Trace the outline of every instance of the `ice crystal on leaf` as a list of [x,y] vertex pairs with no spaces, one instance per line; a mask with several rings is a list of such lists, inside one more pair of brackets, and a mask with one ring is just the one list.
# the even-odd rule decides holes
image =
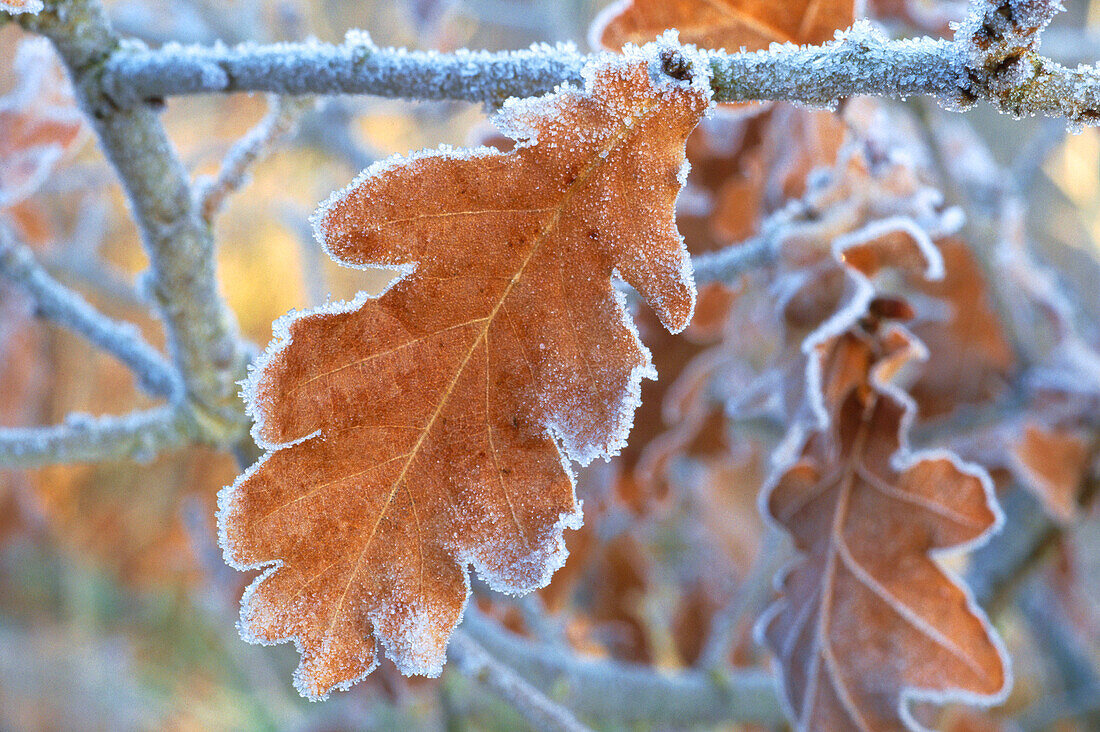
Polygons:
[[673,216],[687,136],[710,106],[708,78],[697,63],[686,81],[664,75],[657,52],[670,50],[668,39],[657,47],[597,58],[585,71],[586,87],[506,104],[496,124],[519,140],[513,151],[440,149],[380,162],[320,207],[313,223],[331,256],[351,267],[392,267],[402,274],[383,295],[292,315],[284,320],[246,387],[257,442],[270,452],[221,495],[220,525],[226,558],[237,567],[269,567],[242,600],[242,632],[259,643],[295,639],[303,656],[296,681],[303,694],[318,699],[365,676],[376,664],[376,640],[403,672],[436,675],[469,593],[468,564],[497,590],[522,594],[544,585],[566,557],[562,529],[581,523],[568,463],[615,454],[630,427],[642,376],[653,375],[650,360],[610,280],[617,273],[641,294],[667,329],[679,332],[691,318],[696,300],[690,263]]
[[44,7],[42,0],[0,0],[0,11],[4,11],[16,14],[38,14]]

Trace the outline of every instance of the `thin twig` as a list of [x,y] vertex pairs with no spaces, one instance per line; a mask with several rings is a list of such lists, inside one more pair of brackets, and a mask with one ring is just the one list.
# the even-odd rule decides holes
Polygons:
[[781,551],[785,534],[776,528],[769,526],[749,570],[744,579],[738,586],[731,602],[716,614],[712,620],[710,632],[696,665],[702,669],[721,668],[726,665],[736,641],[738,628],[743,618],[754,610],[759,611],[772,592],[771,579],[788,557],[788,553]]
[[506,666],[495,659],[482,647],[465,633],[460,630],[453,634],[448,647],[448,659],[466,676],[484,685],[519,712],[535,729],[550,732],[579,732],[588,729],[577,721],[571,712],[552,701]]
[[248,132],[230,148],[218,173],[213,178],[200,181],[196,186],[199,212],[205,222],[211,222],[224,206],[230,195],[238,190],[246,183],[249,169],[270,153],[272,146],[281,139],[293,133],[300,119],[314,103],[311,98],[282,98],[274,96],[269,101],[269,110],[260,122]]
[[60,325],[78,333],[103,350],[117,358],[132,370],[143,388],[150,393],[161,396],[178,396],[181,386],[179,376],[163,356],[141,338],[140,332],[134,325],[115,321],[98,311],[76,292],[69,289],[56,280],[36,261],[32,251],[17,240],[9,228],[0,223],[0,274],[14,281],[33,297],[39,313]]
[[515,636],[475,611],[468,611],[462,627],[490,653],[542,690],[555,688],[555,696],[575,712],[598,719],[613,720],[623,723],[638,722],[657,727],[669,725],[688,726],[748,721],[767,725],[780,724],[783,720],[772,676],[766,672],[754,670],[726,673],[695,671],[667,672],[649,667],[604,660],[585,659],[563,649]]
[[160,452],[183,446],[193,439],[192,426],[184,414],[174,407],[162,407],[121,416],[92,417],[87,415],[69,415],[63,424],[48,427],[0,429],[0,468],[30,468],[53,464],[113,461],[127,459],[148,460]]
[[717,281],[731,283],[742,274],[768,265],[776,261],[778,254],[775,238],[766,232],[752,238],[717,251],[696,255],[692,259],[696,284],[703,284]]

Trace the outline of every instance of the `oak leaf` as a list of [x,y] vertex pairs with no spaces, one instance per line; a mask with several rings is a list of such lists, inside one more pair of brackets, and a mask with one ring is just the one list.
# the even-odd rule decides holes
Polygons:
[[83,128],[83,118],[75,102],[63,67],[46,38],[34,38],[21,41],[14,55],[13,70],[17,79],[17,86],[0,100],[0,208],[12,206],[22,201],[39,187],[55,166],[65,151],[76,143]]
[[912,282],[914,291],[935,299],[928,303],[927,311],[939,310],[944,313],[938,317],[928,317],[912,326],[912,331],[927,347],[930,355],[922,370],[921,377],[909,391],[918,404],[920,419],[925,420],[949,413],[964,404],[979,404],[994,399],[1002,393],[1015,368],[1015,357],[997,312],[993,306],[986,279],[975,256],[966,242],[951,236],[935,242],[944,259],[944,278],[937,282]]
[[1010,463],[1014,473],[1020,476],[1021,482],[1035,493],[1048,513],[1058,521],[1067,524],[1073,521],[1078,511],[1077,499],[1087,470],[1090,457],[1090,445],[1087,432],[1081,429],[1061,428],[1048,429],[1039,423],[1029,422],[1023,428],[1011,450]]
[[365,677],[376,664],[376,639],[402,672],[436,675],[469,593],[468,564],[495,589],[520,594],[544,585],[565,559],[563,529],[581,522],[567,459],[583,463],[618,451],[629,428],[643,376],[652,375],[650,361],[611,284],[613,272],[634,286],[669,330],[682,330],[693,314],[695,295],[689,260],[674,222],[673,206],[684,175],[684,140],[710,105],[708,81],[695,63],[688,81],[664,75],[656,49],[597,59],[587,68],[585,88],[506,104],[496,124],[520,141],[513,151],[443,149],[378,163],[320,208],[315,231],[333,257],[352,267],[395,267],[402,275],[383,295],[289,316],[252,375],[247,391],[256,440],[270,452],[223,493],[220,517],[226,560],[238,567],[269,567],[242,600],[242,634],[261,643],[295,639],[303,656],[295,680],[301,693],[316,699]]
[[696,0],[622,0],[605,9],[593,24],[591,34],[594,43],[614,51],[628,43],[646,42],[668,29],[679,29],[681,41],[703,48],[736,51],[743,47],[748,50],[765,49],[772,43],[819,44],[833,39],[835,32],[851,26],[855,16],[854,0]]
[[908,707],[910,699],[946,700],[956,698],[989,703],[1001,698],[1008,685],[1007,663],[1000,642],[966,590],[935,562],[935,554],[971,546],[985,538],[1000,522],[988,476],[945,452],[909,453],[905,438],[913,402],[890,381],[923,349],[908,332],[895,325],[878,334],[851,330],[840,337],[825,372],[824,392],[832,394],[830,425],[810,438],[798,460],[789,465],[766,494],[767,512],[789,532],[803,555],[782,579],[782,596],[762,618],[759,629],[782,670],[782,693],[798,729],[894,730],[917,727]]

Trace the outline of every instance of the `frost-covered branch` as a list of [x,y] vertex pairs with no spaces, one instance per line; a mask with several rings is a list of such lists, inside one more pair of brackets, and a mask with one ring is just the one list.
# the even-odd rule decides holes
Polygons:
[[552,701],[486,652],[477,642],[461,631],[457,631],[451,638],[448,649],[449,660],[465,675],[484,685],[500,698],[517,710],[535,729],[550,732],[582,732],[588,728],[579,723],[569,711]]
[[759,235],[716,251],[693,256],[692,261],[697,285],[716,281],[730,283],[734,281],[742,274],[772,263],[778,258],[777,242],[773,232],[766,227],[764,232]]
[[19,22],[51,39],[70,72],[78,100],[97,133],[104,152],[121,179],[150,260],[150,291],[166,324],[170,353],[184,381],[189,405],[201,415],[205,438],[216,443],[238,439],[245,431],[245,422],[237,397],[237,382],[244,376],[245,360],[234,316],[223,301],[216,282],[213,239],[192,198],[190,182],[155,110],[145,105],[121,108],[103,95],[100,77],[103,65],[120,53],[120,41],[109,25],[100,0],[49,0],[43,12],[36,16],[19,16]]
[[512,634],[476,612],[468,610],[462,627],[487,651],[541,689],[554,689],[556,698],[575,712],[596,718],[626,723],[637,722],[657,727],[706,725],[742,721],[778,726],[783,720],[772,676],[762,671],[737,671],[726,674],[697,671],[665,672],[656,669],[605,660],[584,659],[561,648],[531,641]]
[[169,45],[157,50],[127,49],[114,54],[102,68],[101,81],[104,94],[122,106],[173,95],[247,91],[265,91],[282,95],[323,94],[359,94],[425,100],[465,100],[499,104],[511,96],[531,96],[548,92],[564,81],[580,82],[585,57],[571,48],[540,45],[528,50],[496,53],[463,51],[447,54],[376,48],[364,32],[350,32],[342,45],[315,43],[242,44],[234,47]]
[[172,406],[121,416],[94,417],[77,414],[69,415],[63,424],[48,427],[0,429],[0,468],[31,468],[64,463],[99,462],[127,459],[148,460],[161,451],[183,446],[191,441],[190,426],[185,415]]
[[312,99],[273,97],[269,103],[269,110],[261,121],[232,146],[226,156],[218,173],[213,178],[200,181],[197,185],[198,208],[204,221],[211,222],[225,204],[229,196],[245,184],[250,168],[266,156],[277,140],[293,133],[301,117],[313,104]]
[[[1036,54],[1037,29],[1029,35],[1005,32],[1001,25],[991,29],[976,13],[974,23],[964,24],[955,40],[890,40],[865,20],[824,46],[776,46],[766,51],[737,53],[711,52],[707,54],[716,101],[777,100],[829,106],[845,96],[868,95],[899,97],[930,95],[950,109],[964,108],[983,98],[1014,114],[1041,114],[1062,117],[1076,125],[1093,123],[1100,115],[1100,73],[1093,67],[1066,68]],[[361,32],[352,32],[341,45],[315,43],[224,46],[167,46],[157,50],[130,47],[113,54],[101,70],[102,93],[116,104],[126,106],[171,95],[260,90],[280,94],[359,94],[427,100],[465,100],[498,105],[506,98],[543,94],[563,82],[579,83],[585,58],[570,47],[535,46],[527,50],[496,53],[463,51],[447,54],[378,48]],[[1042,0],[1003,0],[990,8],[1039,5]],[[1000,51],[991,56],[988,36]]]
[[17,241],[8,227],[0,223],[0,274],[17,283],[33,297],[39,313],[53,321],[82,335],[95,345],[116,357],[132,370],[142,388],[155,395],[170,396],[179,392],[180,380],[172,366],[152,347],[142,339],[136,327],[129,323],[121,323],[113,320],[97,310],[82,297],[53,278],[35,259],[30,249]]
[[790,550],[784,547],[784,534],[776,527],[770,527],[761,542],[751,566],[730,602],[713,617],[709,634],[705,641],[696,666],[703,669],[721,669],[727,664],[738,638],[737,634],[741,621],[747,617],[753,618],[762,610],[769,600],[772,592],[772,579],[790,557]]

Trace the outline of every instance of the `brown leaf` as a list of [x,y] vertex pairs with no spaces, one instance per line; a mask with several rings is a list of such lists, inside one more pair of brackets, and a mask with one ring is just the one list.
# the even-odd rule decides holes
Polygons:
[[1074,519],[1078,511],[1077,498],[1089,460],[1089,443],[1084,431],[1064,428],[1047,429],[1035,422],[1025,425],[1015,444],[1011,448],[1010,461],[1011,469],[1042,503],[1047,512],[1057,520],[1066,523]]
[[22,41],[16,51],[13,64],[18,81],[16,88],[0,99],[0,156],[0,208],[11,206],[23,200],[38,188],[67,149],[77,141],[83,126],[83,118],[75,104],[65,72],[46,39],[36,38]]
[[[696,312],[690,326],[682,334],[672,335],[662,328],[653,316],[643,312],[637,318],[639,332],[652,351],[658,379],[645,382],[642,387],[642,402],[637,412],[628,443],[612,462],[616,470],[615,495],[638,514],[646,513],[658,502],[667,497],[668,486],[664,473],[666,448],[678,453],[692,437],[679,438],[686,429],[694,429],[695,406],[670,411],[668,401],[685,379],[685,367],[701,353],[718,341],[725,317],[736,294],[720,283],[711,283],[699,290]],[[649,455],[658,444],[661,457]],[[684,421],[691,421],[693,428],[682,427]]]
[[681,42],[694,44],[701,48],[737,50],[743,47],[749,50],[765,49],[772,43],[818,44],[832,39],[836,30],[850,27],[855,17],[855,0],[710,0],[623,0],[606,8],[592,25],[591,38],[606,48],[617,51],[628,43],[640,44],[650,41],[669,28],[679,29]]
[[964,588],[937,564],[932,555],[972,545],[990,533],[998,520],[987,477],[962,464],[949,453],[908,454],[905,433],[911,405],[888,379],[920,350],[908,332],[894,326],[876,338],[851,332],[840,337],[822,388],[834,394],[830,428],[814,435],[798,459],[783,472],[765,498],[770,515],[790,532],[803,555],[784,578],[781,598],[761,620],[761,634],[782,668],[783,692],[797,726],[803,729],[895,730],[915,727],[907,705],[909,699],[993,701],[1007,688],[1006,662],[993,631]]
[[684,159],[684,141],[709,105],[707,82],[654,78],[648,59],[635,55],[590,66],[586,88],[508,104],[497,124],[522,140],[512,152],[440,150],[378,164],[321,209],[314,223],[332,256],[351,266],[389,266],[404,275],[378,299],[361,298],[288,318],[251,379],[250,407],[258,422],[253,434],[270,452],[223,494],[220,520],[226,557],[238,567],[274,566],[246,593],[241,624],[248,637],[265,643],[295,638],[303,654],[295,683],[313,699],[362,679],[376,664],[375,637],[402,672],[437,675],[469,592],[466,565],[499,590],[522,594],[544,585],[566,555],[561,531],[581,520],[565,458],[584,463],[619,450],[630,424],[642,378],[652,367],[609,281],[616,270],[652,305],[665,327],[680,331],[691,318],[695,298],[688,260],[672,214]]
[[969,246],[959,239],[946,238],[936,242],[944,260],[944,278],[936,282],[912,282],[915,290],[936,299],[947,312],[944,318],[927,320],[913,325],[912,331],[928,348],[930,357],[923,366],[920,378],[909,392],[917,402],[920,418],[924,420],[951,412],[960,405],[981,403],[999,396],[1015,368],[1015,359],[997,312],[993,309],[985,277]]
[[[773,216],[768,225],[778,241],[777,264],[754,283],[766,308],[732,317],[721,357],[715,359],[714,369],[731,387],[719,388],[732,415],[739,418],[767,417],[787,425],[823,425],[828,415],[807,396],[807,358],[803,345],[810,336],[821,343],[866,319],[905,319],[912,314],[908,297],[916,285],[932,287],[927,281],[943,275],[943,257],[932,241],[940,231],[950,230],[951,217],[934,203],[939,195],[922,183],[908,156],[886,156],[869,140],[854,135],[845,145],[835,167],[817,176],[804,197]],[[773,346],[761,353],[760,344],[768,340],[755,335],[742,338],[746,315],[752,318],[752,329],[772,333]],[[724,377],[730,373],[742,375],[732,380]],[[758,352],[751,360],[743,354]]]

